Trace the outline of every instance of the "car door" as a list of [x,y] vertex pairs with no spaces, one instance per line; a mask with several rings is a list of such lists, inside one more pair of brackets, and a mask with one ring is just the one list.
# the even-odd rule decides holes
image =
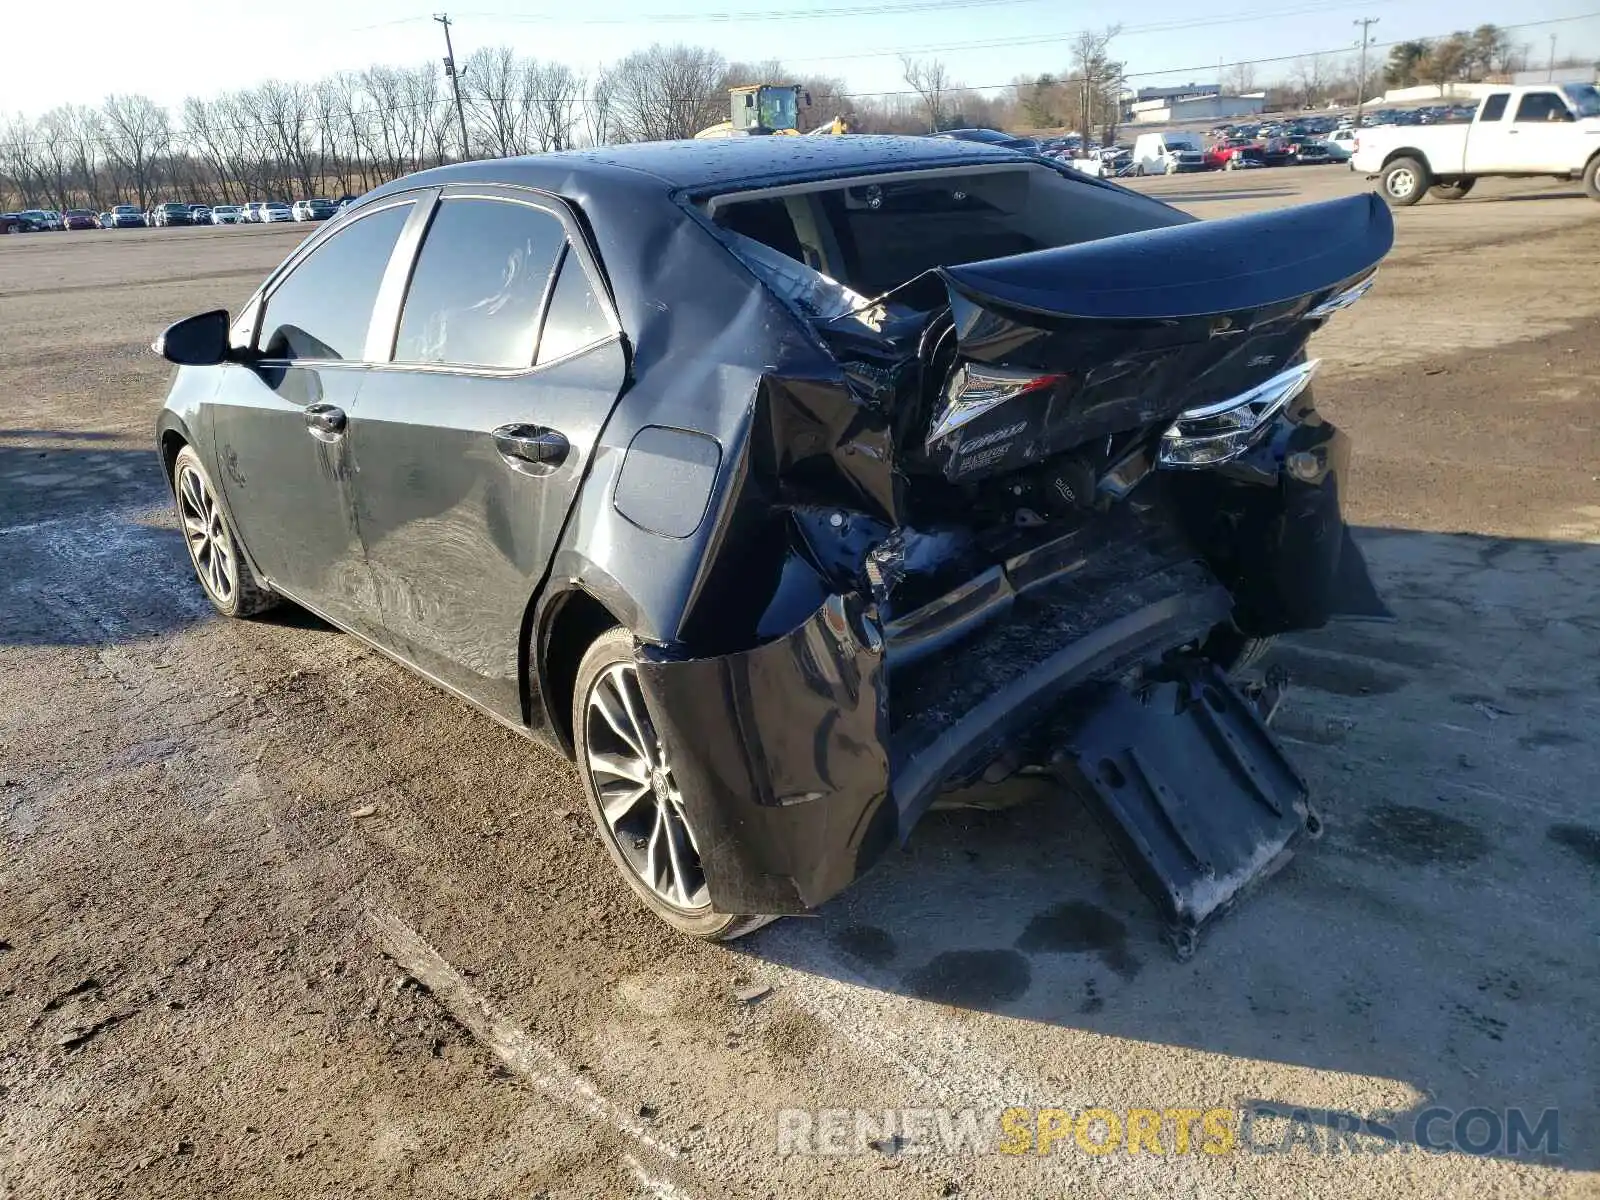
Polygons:
[[1558,173],[1581,168],[1584,152],[1579,148],[1574,115],[1558,91],[1526,92],[1518,102],[1510,129],[1511,137],[1518,143],[1517,152],[1522,169],[1541,172]]
[[520,720],[520,646],[524,617],[548,567],[603,424],[626,380],[626,355],[603,277],[572,213],[554,197],[519,189],[464,186],[445,190],[432,213],[396,323],[390,365],[370,371],[350,431],[358,522],[389,639],[396,649],[432,676],[512,720]]
[[252,352],[226,367],[212,415],[212,437],[223,488],[237,531],[250,556],[273,587],[334,620],[368,636],[380,632],[348,487],[350,464],[346,434],[362,385],[373,311],[417,199],[409,197],[373,209],[303,248],[265,288],[241,334]]
[[1558,93],[1551,91],[1527,91],[1517,98],[1508,93],[1493,93],[1486,99],[1478,119],[1470,131],[1466,172],[1536,173],[1558,173],[1574,166],[1566,160],[1574,157],[1571,113]]

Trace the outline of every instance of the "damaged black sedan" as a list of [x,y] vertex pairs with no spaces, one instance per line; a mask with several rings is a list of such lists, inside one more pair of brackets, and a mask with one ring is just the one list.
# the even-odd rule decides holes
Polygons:
[[642,902],[681,931],[716,939],[823,904],[898,843],[940,794],[1022,770],[1052,771],[1092,802],[1182,942],[1317,825],[1303,785],[1230,675],[1276,634],[1318,626],[1335,614],[1382,612],[1339,510],[1347,443],[1314,409],[1307,338],[1366,289],[1393,236],[1387,208],[1370,195],[1211,223],[1039,159],[964,141],[855,137],[653,144],[452,166],[407,177],[363,197],[301,245],[235,316],[210,312],[173,325],[156,345],[179,366],[157,429],[198,580],[221,613],[247,617],[287,598],[375,645],[519,731],[556,744],[576,759],[603,843]]

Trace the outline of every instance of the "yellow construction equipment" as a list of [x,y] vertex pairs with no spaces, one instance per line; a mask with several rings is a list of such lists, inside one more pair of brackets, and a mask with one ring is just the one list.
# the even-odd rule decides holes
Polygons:
[[810,108],[810,96],[798,84],[760,84],[735,87],[729,90],[731,118],[701,131],[695,135],[697,139],[732,137],[777,135],[793,136],[797,134],[801,108]]

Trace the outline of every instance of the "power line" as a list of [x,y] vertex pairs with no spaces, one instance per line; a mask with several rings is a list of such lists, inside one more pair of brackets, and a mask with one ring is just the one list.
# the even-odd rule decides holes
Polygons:
[[[885,49],[844,54],[833,54],[820,58],[793,58],[794,62],[844,61],[958,50],[1002,48],[1021,45],[1045,45],[1074,41],[1086,33],[1098,35],[1098,31],[1080,29],[1071,31],[1049,32],[998,38]],[[1347,0],[1334,0],[1334,3],[1314,3],[1288,8],[1279,6],[1238,13],[1232,16],[1189,18],[1141,26],[1123,27],[1116,39],[1255,21],[1268,17],[1277,18],[1315,14],[1349,7]]]

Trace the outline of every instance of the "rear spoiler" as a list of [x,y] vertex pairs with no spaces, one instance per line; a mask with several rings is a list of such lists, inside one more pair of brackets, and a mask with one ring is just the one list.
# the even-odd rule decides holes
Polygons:
[[936,269],[950,292],[982,308],[999,308],[1051,317],[1123,321],[1170,321],[1260,309],[1308,298],[1308,308],[1323,302],[1377,265],[1393,244],[1393,221],[1388,208],[1374,192],[1358,196],[1218,220],[1191,222],[1013,256]]

